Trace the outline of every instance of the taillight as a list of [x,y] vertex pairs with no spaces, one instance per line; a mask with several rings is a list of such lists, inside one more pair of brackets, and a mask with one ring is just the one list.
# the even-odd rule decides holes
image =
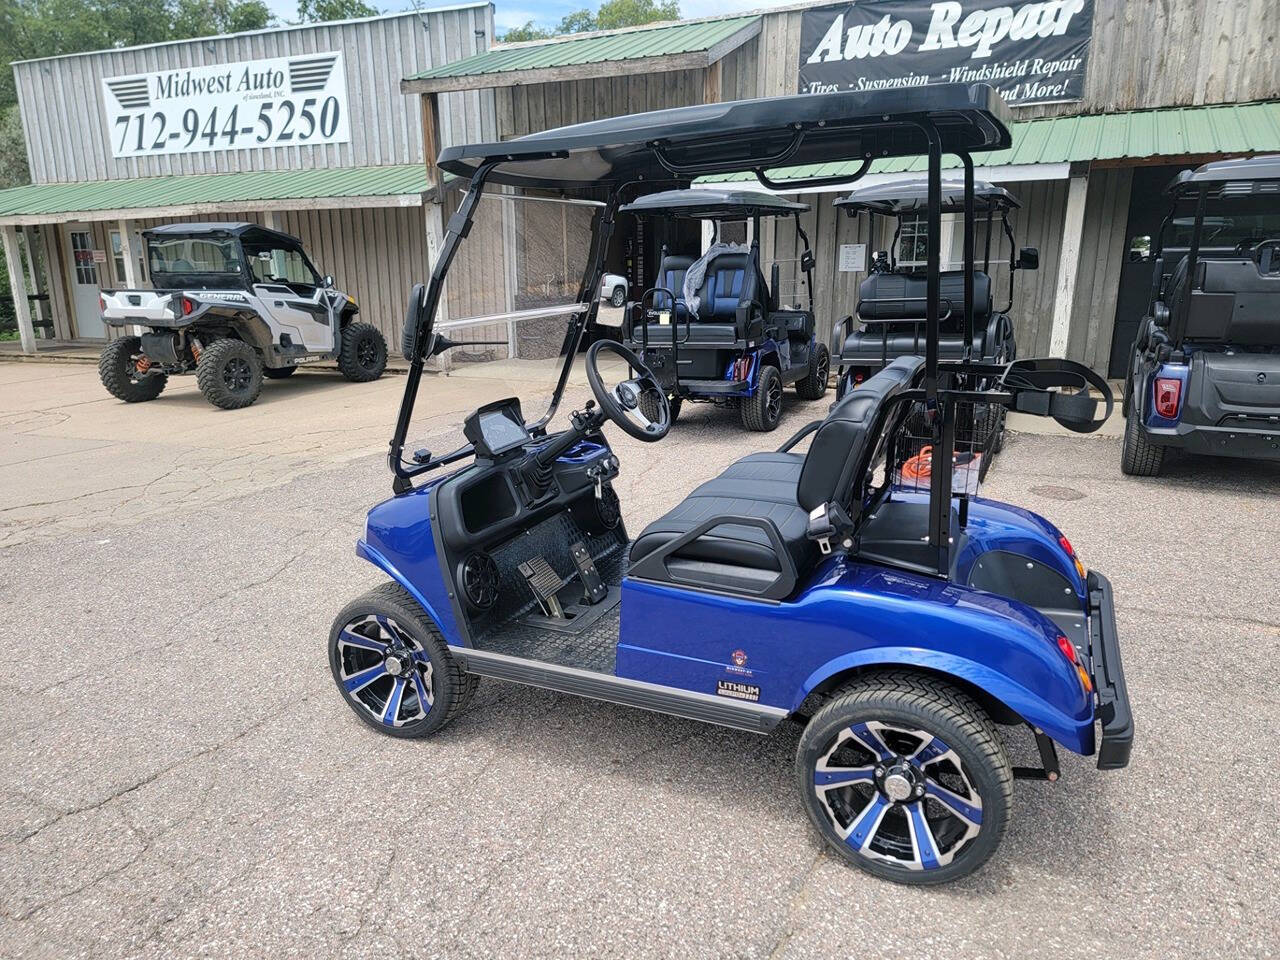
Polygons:
[[1173,419],[1177,417],[1181,398],[1182,380],[1175,378],[1157,378],[1155,382],[1155,407],[1158,414],[1165,419]]
[[1084,580],[1086,576],[1086,571],[1081,561],[1078,557],[1070,541],[1064,536],[1060,535],[1058,539],[1060,545],[1066,554],[1073,562],[1077,572],[1081,579]]
[[181,297],[179,301],[180,307],[183,315],[188,316],[194,312],[195,306],[195,302],[189,298],[185,297]]
[[105,313],[106,307],[105,299],[100,293],[98,300],[100,309],[100,313]]
[[1080,660],[1077,651],[1067,636],[1059,635],[1057,639],[1057,645],[1062,653],[1075,669],[1079,679],[1086,693],[1093,693],[1092,681]]

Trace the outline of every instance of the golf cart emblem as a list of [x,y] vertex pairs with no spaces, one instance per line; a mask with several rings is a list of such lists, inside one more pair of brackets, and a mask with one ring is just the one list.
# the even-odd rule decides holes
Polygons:
[[736,649],[731,655],[731,659],[734,665],[738,667],[744,667],[748,659],[746,653],[740,649]]

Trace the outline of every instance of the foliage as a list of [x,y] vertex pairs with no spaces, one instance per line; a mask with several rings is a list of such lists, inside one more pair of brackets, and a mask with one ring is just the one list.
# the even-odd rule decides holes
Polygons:
[[359,0],[298,0],[298,18],[300,23],[329,22],[378,16],[379,10]]
[[510,29],[500,39],[505,43],[547,39],[553,36],[642,25],[657,21],[676,20],[680,17],[678,0],[605,0],[594,14],[588,9],[573,11],[562,18],[558,25],[551,29],[538,27],[532,19],[521,26]]

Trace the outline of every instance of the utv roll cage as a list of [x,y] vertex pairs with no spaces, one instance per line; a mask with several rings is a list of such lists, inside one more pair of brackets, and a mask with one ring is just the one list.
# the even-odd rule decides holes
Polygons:
[[[604,257],[620,207],[642,194],[687,187],[695,177],[749,171],[766,187],[789,189],[831,185],[833,178],[820,176],[777,183],[768,173],[784,166],[859,161],[858,177],[866,173],[874,159],[924,155],[928,158],[925,356],[922,373],[912,374],[909,387],[885,397],[874,421],[879,434],[886,435],[906,414],[908,403],[924,403],[934,436],[928,505],[928,569],[945,578],[950,568],[950,545],[956,530],[951,491],[957,403],[980,400],[1055,418],[1070,428],[1086,433],[1100,425],[1088,386],[1100,386],[1111,413],[1110,393],[1100,378],[1078,364],[1052,359],[996,365],[963,361],[940,363],[938,347],[941,314],[939,238],[943,203],[942,155],[957,155],[964,168],[964,309],[971,342],[975,248],[974,152],[1009,148],[1008,109],[992,86],[953,84],[918,88],[796,96],[701,105],[595,121],[500,142],[446,147],[439,156],[439,168],[470,183],[449,223],[428,285],[413,288],[405,330],[405,352],[410,368],[388,456],[396,495],[410,491],[415,477],[475,453],[470,444],[436,458],[424,451],[407,462],[402,455],[426,357],[452,345],[431,331],[449,268],[470,226],[486,184],[567,192],[604,189],[608,199],[595,215],[590,252],[577,299],[585,308],[572,315],[564,342],[564,361],[547,411],[527,428],[535,436],[543,436],[559,405],[585,330],[595,319]],[[809,524],[829,524],[835,537],[844,536],[838,503]],[[785,450],[819,428],[822,421],[813,421],[789,440]],[[958,511],[959,525],[967,523],[968,501],[962,493]],[[871,450],[882,446],[876,435],[864,439]],[[1055,392],[1055,387],[1075,387],[1075,393]],[[993,389],[977,390],[982,382],[995,383]],[[889,496],[889,483],[878,495]]]

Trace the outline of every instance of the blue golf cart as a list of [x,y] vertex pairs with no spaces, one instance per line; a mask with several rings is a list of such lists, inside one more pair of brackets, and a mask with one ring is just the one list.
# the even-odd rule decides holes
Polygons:
[[[695,189],[677,189],[644,195],[621,207],[620,212],[663,219],[712,221],[717,231],[723,221],[750,221],[753,226],[752,240],[745,248],[715,242],[705,255],[676,254],[664,249],[659,265],[657,283],[628,308],[623,341],[653,372],[668,397],[674,421],[685,401],[737,405],[746,429],[772,432],[781,420],[784,387],[792,383],[800,399],[819,400],[826,394],[830,363],[829,349],[815,337],[812,272],[815,262],[799,218],[809,207],[760,191]],[[772,263],[768,281],[760,265],[759,239],[762,217],[793,217],[797,235],[804,248],[798,261],[807,292],[805,304],[783,301],[779,263]],[[641,407],[648,416],[655,412],[647,397]]]
[[[469,184],[451,220],[429,283],[411,292],[404,345],[410,368],[389,454],[394,496],[372,508],[356,551],[389,578],[336,615],[328,655],[338,690],[362,722],[392,737],[422,737],[438,732],[466,706],[483,676],[763,734],[789,718],[804,723],[794,764],[799,800],[819,834],[841,857],[879,877],[911,884],[941,883],[973,872],[991,856],[1007,829],[1015,778],[1058,779],[1058,746],[1112,769],[1128,764],[1133,733],[1109,582],[1086,568],[1056,526],[1024,509],[951,491],[956,407],[976,399],[1051,417],[1078,430],[1097,429],[1112,405],[1099,414],[1090,372],[1072,362],[1027,360],[995,365],[939,359],[938,232],[942,154],[958,154],[972,183],[971,153],[1008,147],[1007,107],[988,85],[956,85],[710,104],[603,120],[506,141],[446,147],[439,166]],[[639,356],[618,341],[599,340],[584,357],[591,397],[556,430],[550,428],[595,305],[604,255],[619,207],[682,176],[805,164],[923,154],[929,157],[931,221],[925,355],[897,358],[772,452],[744,456],[639,532],[630,533],[613,482],[622,467],[606,433],[614,427],[641,441],[660,442],[672,426],[667,392]],[[596,214],[578,313],[568,321],[564,365],[548,411],[532,420],[514,397],[484,405],[464,419],[465,445],[445,454],[403,452],[426,358],[454,345],[432,329],[443,283],[487,185],[566,192],[595,190],[609,197]],[[926,406],[934,450],[927,489],[903,489],[898,439],[909,407]],[[1032,768],[1012,764],[996,726],[1024,729],[1040,759]],[[639,412],[647,394],[656,416]]]
[[1280,155],[1238,160],[1217,161],[1180,173],[1166,189],[1172,205],[1152,248],[1153,278],[1149,307],[1131,352],[1123,399],[1126,421],[1121,466],[1126,475],[1158,476],[1169,448],[1198,454],[1280,461]]

